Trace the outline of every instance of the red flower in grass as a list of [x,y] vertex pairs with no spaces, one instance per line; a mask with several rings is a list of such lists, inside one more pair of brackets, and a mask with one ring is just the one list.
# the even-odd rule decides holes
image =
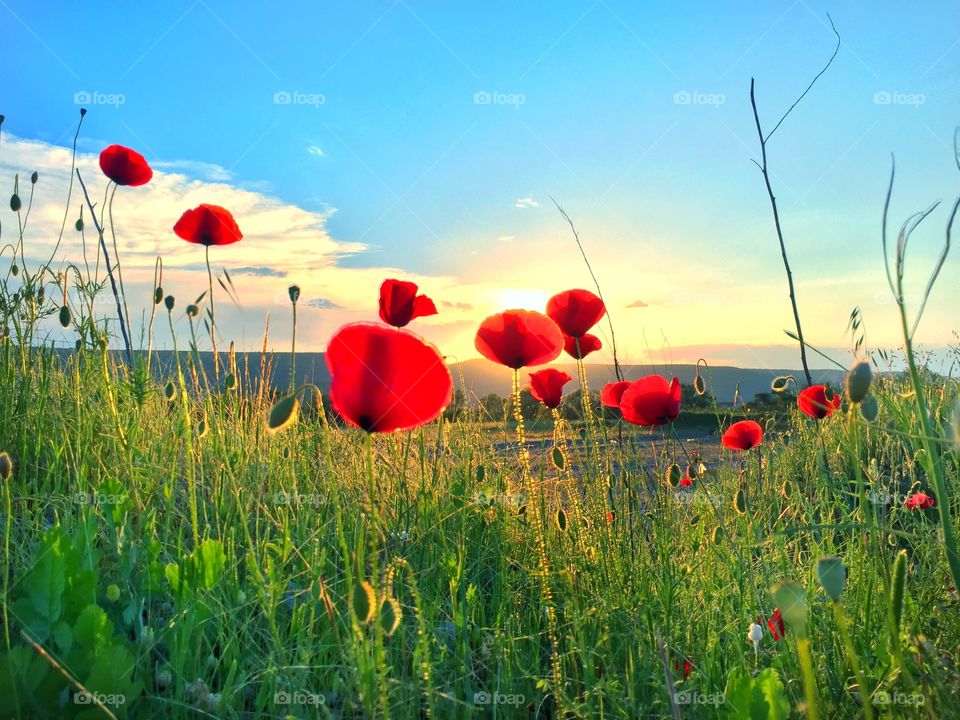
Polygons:
[[547,368],[530,374],[530,383],[529,388],[532,396],[548,408],[553,409],[561,405],[563,386],[573,379],[568,373],[551,368]]
[[340,328],[330,341],[325,354],[326,363],[331,375],[330,396],[332,407],[347,422],[368,432],[384,433],[413,428],[431,422],[441,414],[451,399],[453,387],[451,375],[438,350],[412,333],[369,323],[355,323]]
[[487,359],[514,369],[544,364],[553,360],[560,354],[563,346],[563,337],[559,327],[550,318],[536,311],[522,310],[509,310],[488,317],[481,323],[475,338],[475,347]]
[[231,213],[227,210],[219,206],[201,203],[198,207],[185,211],[174,227],[174,232],[183,239],[191,243],[207,246],[216,246],[232,244],[242,239],[242,234]]
[[827,387],[821,384],[811,386],[800,392],[797,398],[798,408],[805,414],[815,419],[819,420],[828,416],[841,406],[842,398],[839,394],[833,393],[831,399],[827,397]]
[[679,414],[681,405],[681,384],[676,376],[670,383],[660,375],[648,375],[630,384],[622,394],[620,406],[624,419],[633,424],[644,426],[657,426],[673,422]]
[[759,423],[752,420],[744,420],[732,424],[724,433],[722,437],[722,446],[728,449],[745,451],[749,450],[761,444],[763,436],[763,430]]
[[594,335],[588,333],[578,338],[570,335],[564,335],[564,349],[566,353],[575,359],[583,359],[588,355],[602,348],[602,344],[599,338]]
[[425,295],[417,295],[418,287],[415,283],[393,279],[387,279],[380,285],[379,306],[379,314],[382,320],[388,324],[398,328],[404,327],[417,317],[435,315],[438,311],[433,301]]
[[546,311],[547,315],[556,322],[566,336],[582,337],[601,319],[605,312],[604,302],[596,295],[589,291],[580,289],[575,289],[559,293],[550,298],[547,304]]
[[780,611],[777,607],[767,621],[767,625],[774,640],[777,641],[781,640],[785,634],[785,625]]
[[[682,662],[682,679],[687,680],[691,674],[692,666],[685,658]],[[675,661],[674,665],[675,673],[679,676],[681,673],[681,662],[679,659]]]
[[604,385],[600,394],[601,404],[607,407],[615,408],[619,408],[622,397],[627,388],[632,384],[630,381],[619,381]]
[[690,466],[687,466],[686,471],[684,475],[680,480],[679,485],[684,488],[692,486],[695,478]]
[[935,502],[934,498],[922,492],[918,492],[905,500],[905,505],[906,509],[915,510],[935,507]]
[[101,170],[107,177],[118,185],[131,186],[138,186],[143,185],[150,181],[153,175],[152,170],[143,156],[130,148],[114,144],[104,149],[99,156],[99,162]]

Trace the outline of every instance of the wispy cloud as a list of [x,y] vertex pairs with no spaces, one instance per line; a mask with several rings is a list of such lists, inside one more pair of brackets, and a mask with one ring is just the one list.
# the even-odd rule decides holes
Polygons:
[[625,307],[630,308],[642,308],[649,307],[649,303],[639,299],[630,303]]
[[310,307],[320,309],[342,309],[342,306],[339,305],[326,298],[319,297],[308,300],[306,304]]
[[323,149],[318,145],[311,144],[307,146],[306,151],[310,154],[319,157],[325,157],[325,153]]
[[539,207],[540,205],[538,201],[531,197],[523,197],[525,198],[520,198],[515,201],[515,207],[520,209],[533,208]]

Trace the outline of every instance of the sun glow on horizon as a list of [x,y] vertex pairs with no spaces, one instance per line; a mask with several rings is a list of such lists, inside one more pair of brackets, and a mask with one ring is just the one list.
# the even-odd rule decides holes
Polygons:
[[495,303],[501,310],[516,309],[534,310],[544,312],[548,301],[552,293],[546,290],[533,288],[508,288],[498,291],[495,295]]

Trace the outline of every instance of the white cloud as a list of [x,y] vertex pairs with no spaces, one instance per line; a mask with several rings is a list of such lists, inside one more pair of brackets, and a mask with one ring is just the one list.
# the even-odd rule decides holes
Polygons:
[[525,198],[520,198],[515,201],[515,207],[522,209],[531,208],[535,208],[540,206],[538,201],[531,197],[523,197]]
[[325,157],[325,154],[322,148],[318,145],[308,145],[306,149],[309,154],[319,157]]

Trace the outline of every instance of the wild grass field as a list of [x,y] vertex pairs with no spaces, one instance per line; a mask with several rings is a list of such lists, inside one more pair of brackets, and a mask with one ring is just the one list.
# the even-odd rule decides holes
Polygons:
[[[331,387],[275,388],[238,364],[215,319],[231,311],[229,272],[178,298],[164,292],[160,267],[152,297],[125,297],[122,285],[123,228],[113,229],[110,208],[151,177],[143,157],[114,145],[100,159],[106,178],[79,178],[73,190],[85,208],[46,263],[27,261],[32,197],[43,192],[43,178],[17,178],[2,229],[0,304],[0,510],[3,556],[0,715],[5,718],[751,718],[960,718],[958,513],[957,380],[927,371],[911,343],[922,308],[905,308],[902,290],[907,241],[922,217],[909,218],[890,253],[890,284],[903,315],[904,345],[896,356],[852,345],[856,360],[843,388],[805,387],[803,378],[779,378],[772,389],[790,399],[787,412],[712,404],[713,452],[700,454],[677,428],[686,411],[678,382],[653,374],[589,389],[585,379],[533,366],[599,349],[589,330],[605,315],[597,293],[559,288],[545,312],[507,310],[484,321],[476,334],[479,353],[515,370],[503,417],[466,402],[455,415],[443,414],[459,381],[438,350],[402,327],[436,308],[415,286],[388,279],[370,307],[370,322],[342,327],[327,347]],[[203,205],[184,214],[175,233],[206,250],[242,239],[243,218]],[[185,316],[191,321],[171,366],[157,370],[153,328]],[[535,437],[525,437],[535,418],[525,417],[519,391],[528,386],[543,405]],[[65,356],[48,346],[54,322],[75,335],[76,349]],[[126,320],[146,307],[149,332],[138,343]],[[692,391],[698,398],[712,392],[706,361]],[[94,204],[86,191],[107,184],[106,202]],[[299,288],[290,288],[289,322],[295,323]],[[217,355],[212,368],[199,354],[211,346]],[[579,386],[580,393],[561,401],[561,389]],[[572,416],[555,407],[580,402]]]

